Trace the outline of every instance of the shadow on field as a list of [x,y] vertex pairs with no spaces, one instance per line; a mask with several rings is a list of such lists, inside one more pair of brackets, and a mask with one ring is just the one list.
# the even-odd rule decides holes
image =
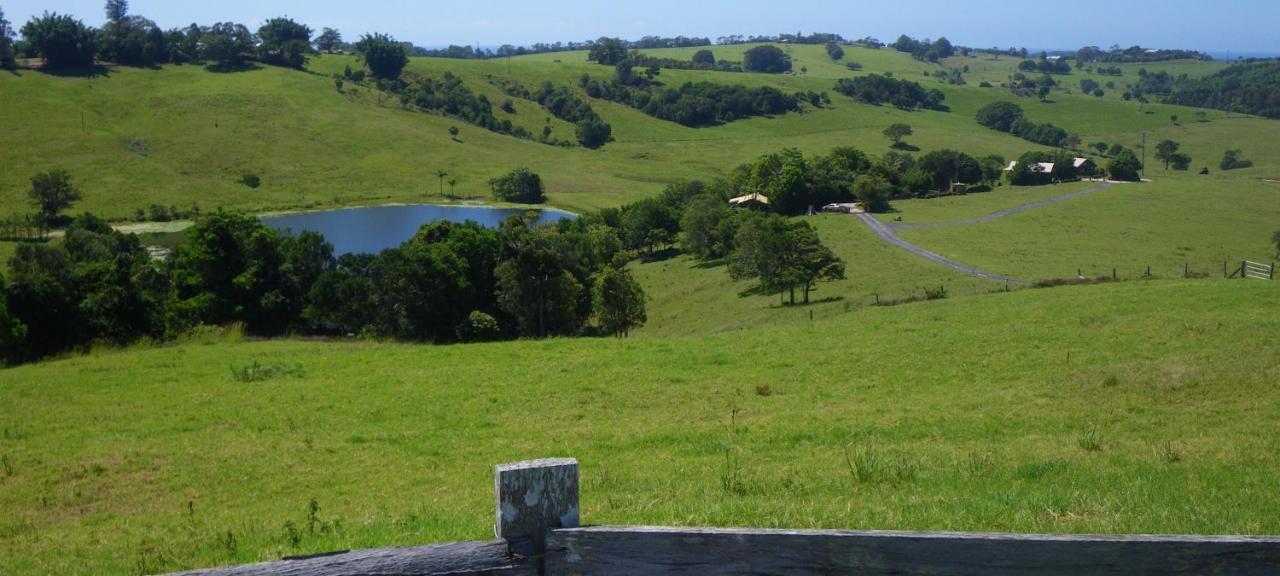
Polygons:
[[727,264],[726,260],[722,258],[697,262],[689,268],[692,269],[711,269],[723,267]]
[[205,66],[206,71],[217,73],[235,73],[255,71],[264,68],[260,65],[252,62],[246,62],[238,64],[212,64]]
[[97,64],[85,67],[63,68],[48,69],[42,68],[38,71],[47,75],[58,77],[83,78],[91,78],[106,77],[110,76],[110,71],[107,67]]

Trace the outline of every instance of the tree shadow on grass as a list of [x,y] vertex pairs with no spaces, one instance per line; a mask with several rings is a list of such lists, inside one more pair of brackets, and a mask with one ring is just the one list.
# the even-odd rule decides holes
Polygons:
[[900,142],[892,145],[891,146],[892,149],[911,152],[916,152],[920,151],[920,148],[905,142]]
[[206,71],[217,73],[236,73],[260,70],[264,67],[254,62],[244,62],[237,64],[210,64],[205,66]]
[[679,255],[680,251],[673,247],[663,249],[641,256],[641,260],[646,263],[652,263],[665,261],[673,258]]
[[105,66],[95,64],[91,66],[62,68],[42,68],[38,71],[47,75],[58,77],[81,78],[89,78],[106,77],[110,75],[110,70]]
[[698,262],[691,266],[690,269],[710,269],[719,268],[725,266],[728,262],[723,258],[712,259]]

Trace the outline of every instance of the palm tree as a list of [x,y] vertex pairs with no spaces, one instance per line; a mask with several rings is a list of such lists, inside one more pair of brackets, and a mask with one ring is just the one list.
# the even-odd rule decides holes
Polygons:
[[457,179],[451,179],[447,182],[450,186],[451,190],[451,196],[452,196],[456,195],[456,191],[455,188],[457,183]]
[[440,184],[440,194],[443,198],[443,188],[444,180],[449,174],[444,169],[439,169],[435,173],[439,180]]

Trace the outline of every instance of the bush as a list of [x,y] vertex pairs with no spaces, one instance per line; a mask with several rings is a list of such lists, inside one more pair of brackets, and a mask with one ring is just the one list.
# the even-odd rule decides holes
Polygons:
[[465,343],[494,341],[501,337],[501,331],[499,323],[492,315],[479,311],[474,311],[457,327],[457,336],[460,341]]
[[497,198],[507,202],[531,204],[544,203],[546,199],[544,187],[539,175],[524,167],[516,169],[501,177],[490,180],[490,186]]
[[1113,180],[1136,182],[1140,180],[1140,172],[1143,168],[1142,164],[1132,150],[1124,149],[1111,161],[1108,167],[1108,172]]
[[405,47],[391,37],[384,34],[375,33],[363,36],[360,41],[355,44],[355,48],[375,77],[386,79],[398,79],[408,62],[408,57]]
[[792,70],[792,63],[790,57],[778,47],[773,45],[764,45],[752,48],[744,54],[743,66],[746,71],[768,73],[782,73]]
[[21,28],[22,35],[35,51],[45,59],[45,66],[49,68],[60,68],[89,66],[93,64],[96,47],[96,40],[94,31],[79,20],[67,15],[45,12],[42,16],[34,18]]
[[878,105],[882,103],[888,103],[905,110],[923,108],[944,111],[948,109],[943,105],[945,94],[936,89],[926,90],[916,82],[895,79],[887,75],[871,75],[850,79],[840,79],[834,89],[841,94],[869,104]]
[[1251,168],[1254,162],[1240,158],[1242,151],[1237,149],[1226,151],[1222,160],[1219,165],[1220,169],[1225,171],[1229,170]]
[[254,173],[245,173],[240,178],[239,182],[244,185],[255,189],[260,187],[261,182],[259,176]]
[[601,147],[612,139],[611,132],[611,126],[598,117],[594,115],[579,122],[576,127],[576,136],[580,144],[586,148],[595,149]]
[[1006,101],[998,101],[981,108],[976,115],[978,123],[986,127],[1003,132],[1010,132],[1014,124],[1024,116],[1024,110],[1015,103]]

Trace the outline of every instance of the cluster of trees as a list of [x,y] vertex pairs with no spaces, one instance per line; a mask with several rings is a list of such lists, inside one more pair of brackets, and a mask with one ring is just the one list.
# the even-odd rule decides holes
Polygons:
[[486,95],[477,95],[464,85],[463,80],[446,71],[442,80],[422,77],[415,74],[406,74],[395,84],[394,91],[398,91],[402,102],[407,105],[412,105],[422,110],[440,112],[492,131],[505,134],[511,134],[528,138],[526,130],[517,135],[509,118],[500,120],[493,114],[493,107]]
[[503,176],[490,180],[490,186],[495,196],[502,201],[526,204],[538,204],[546,202],[545,188],[539,175],[523,167],[514,170]]
[[832,60],[837,61],[842,60],[845,55],[843,48],[836,42],[830,42],[826,44],[826,51],[828,55]]
[[769,44],[751,48],[744,53],[743,67],[747,72],[770,73],[782,73],[791,71],[792,65],[790,56],[776,46]]
[[741,85],[724,85],[707,82],[685,83],[677,87],[657,86],[644,81],[626,69],[621,68],[613,81],[605,82],[583,76],[582,87],[588,96],[618,102],[637,109],[651,116],[692,127],[705,127],[756,116],[781,114],[799,110],[801,98],[767,86],[751,88]]
[[722,45],[731,45],[753,43],[778,43],[819,45],[831,42],[846,43],[845,39],[841,35],[833,33],[817,33],[805,34],[800,31],[794,34],[784,33],[776,35],[752,35],[748,36],[738,35],[730,35],[718,37],[716,43]]
[[[1091,174],[1083,174],[1073,165],[1074,154],[1059,150],[1057,151],[1034,151],[1025,153],[1018,158],[1015,167],[1008,173],[1009,183],[1020,186],[1034,186],[1066,181],[1072,181]],[[1050,171],[1040,169],[1043,164],[1052,164],[1054,168]]]
[[1097,81],[1090,78],[1085,78],[1080,81],[1080,86],[1083,93],[1093,95],[1100,98],[1105,96],[1105,92]]
[[636,66],[646,68],[656,68],[694,70],[710,70],[724,72],[743,72],[743,67],[741,63],[724,60],[717,61],[712,50],[704,49],[698,51],[688,60],[650,56],[633,50],[629,55],[628,59]]
[[1232,149],[1225,152],[1223,158],[1219,164],[1219,168],[1224,171],[1249,168],[1253,166],[1253,161],[1242,158],[1242,151],[1238,149]]
[[586,148],[595,149],[603,146],[612,139],[612,127],[595,112],[587,101],[579,97],[567,87],[554,87],[548,82],[543,82],[539,91],[535,96],[535,100],[546,108],[556,117],[575,124],[577,141]]
[[927,90],[918,83],[906,80],[896,79],[889,75],[871,74],[863,77],[839,79],[834,89],[838,92],[865,103],[876,105],[888,103],[906,111],[921,108],[944,111],[949,109],[944,105],[945,95],[942,91],[935,89]]
[[956,53],[956,49],[949,40],[944,37],[938,38],[935,42],[928,39],[917,40],[905,34],[889,45],[896,50],[911,54],[915,59],[932,62],[951,57]]
[[1038,60],[1033,60],[1027,59],[1019,63],[1018,69],[1023,72],[1039,72],[1047,74],[1051,74],[1068,75],[1072,73],[1072,68],[1069,62],[1066,58],[1053,58],[1043,57]]
[[100,219],[87,214],[72,221],[61,244],[21,244],[0,284],[0,354],[9,361],[27,361],[101,341],[122,344],[143,338],[170,339],[201,325],[243,324],[248,333],[267,337],[290,333],[325,335],[363,335],[438,342],[606,333],[621,334],[645,322],[644,293],[622,265],[626,258],[616,230],[595,220],[563,221],[557,226],[533,227],[525,217],[514,217],[495,230],[472,223],[437,222],[424,226],[412,240],[376,255],[358,254],[333,258],[332,246],[317,233],[281,234],[252,217],[218,211],[199,219],[170,259],[153,261],[136,236],[116,232]]
[[1038,96],[1041,101],[1046,101],[1053,89],[1059,84],[1049,74],[1043,74],[1038,78],[1029,77],[1021,72],[1017,72],[1011,77],[1011,81],[1008,85],[1012,94],[1019,97],[1027,97]]
[[13,68],[16,64],[16,52],[13,46],[15,35],[10,22],[6,19],[2,8],[0,8],[0,68],[7,69]]
[[1197,51],[1185,50],[1147,49],[1140,46],[1123,48],[1117,45],[1104,50],[1096,46],[1090,46],[1082,48],[1075,53],[1075,58],[1081,62],[1133,63],[1148,62],[1155,62],[1190,59],[1195,60],[1213,60],[1211,56]]
[[1164,162],[1166,171],[1172,166],[1175,170],[1184,171],[1188,169],[1193,159],[1187,154],[1179,151],[1180,144],[1167,138],[1157,144],[1155,150],[1155,158]]
[[1247,113],[1280,120],[1280,61],[1267,61],[1234,65],[1207,77],[1180,82],[1166,100],[1168,103]]
[[132,66],[150,66],[168,63],[212,62],[216,67],[231,68],[252,60],[274,65],[302,68],[308,54],[313,52],[310,28],[287,18],[270,18],[255,34],[242,24],[223,22],[204,27],[196,25],[164,31],[148,18],[130,14],[126,0],[109,0],[105,7],[108,22],[100,29],[93,29],[72,16],[45,12],[22,27],[24,55],[44,58],[46,67],[53,69],[91,66],[96,59]]
[[998,131],[1009,133],[1032,142],[1053,147],[1063,147],[1074,146],[1080,143],[1079,137],[1049,123],[1037,124],[1026,119],[1023,109],[1015,103],[1006,101],[998,101],[982,107],[975,116],[979,124]]

